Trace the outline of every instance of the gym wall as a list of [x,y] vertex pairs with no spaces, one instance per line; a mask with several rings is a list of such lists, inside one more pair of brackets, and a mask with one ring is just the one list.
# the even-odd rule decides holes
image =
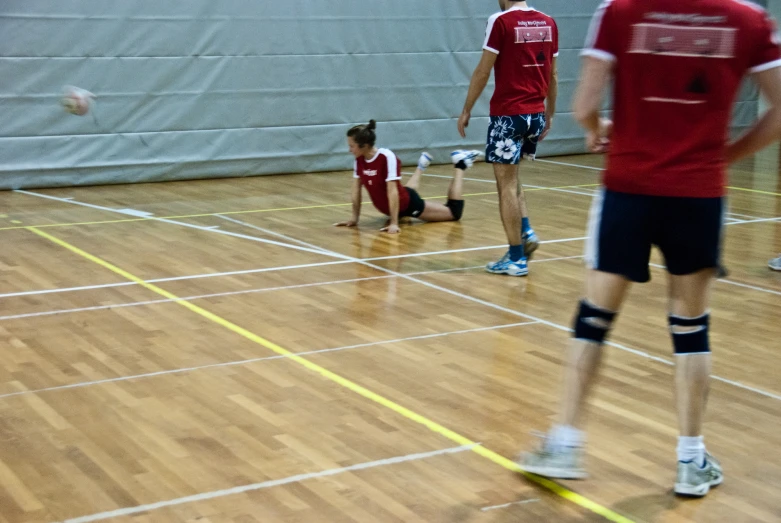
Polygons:
[[[414,164],[421,150],[429,150],[444,164],[453,148],[483,147],[492,82],[476,107],[466,141],[457,136],[456,123],[473,69],[479,59],[487,19],[498,7],[496,0],[303,0],[296,2],[233,0],[158,1],[154,0],[5,0],[0,3],[0,159],[0,189],[139,182],[348,169],[352,164],[343,136],[350,125],[377,119],[380,145],[394,149],[405,164]],[[568,113],[579,65],[578,55],[598,0],[541,0],[529,3],[556,18],[560,29],[560,94],[554,130],[539,151],[541,156],[583,152],[582,134]],[[66,114],[58,103],[65,84],[86,88],[99,96],[91,114],[81,117]],[[737,107],[736,125],[745,125],[757,116],[756,92],[746,88]]]

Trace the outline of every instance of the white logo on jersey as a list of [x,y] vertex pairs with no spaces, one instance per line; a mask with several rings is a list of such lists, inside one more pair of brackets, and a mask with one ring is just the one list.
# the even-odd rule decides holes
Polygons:
[[552,28],[549,26],[544,26],[542,27],[535,27],[531,28],[525,27],[515,27],[515,44],[528,43],[552,42]]
[[538,27],[542,26],[546,26],[548,25],[546,21],[519,21],[517,25],[526,27],[533,26]]
[[378,172],[377,170],[372,170],[364,169],[363,172],[364,175],[369,176],[376,176]]
[[658,21],[664,23],[680,23],[703,24],[719,24],[727,22],[727,17],[723,16],[706,16],[699,14],[664,13],[660,12],[652,12],[644,14],[646,19]]
[[735,50],[737,29],[729,27],[688,27],[659,24],[641,23],[633,25],[633,37],[629,53],[674,56],[712,58],[733,58]]

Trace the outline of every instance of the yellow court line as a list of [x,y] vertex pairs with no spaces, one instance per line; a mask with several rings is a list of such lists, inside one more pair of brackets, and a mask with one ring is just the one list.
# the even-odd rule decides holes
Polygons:
[[331,381],[393,411],[398,414],[427,428],[462,446],[471,446],[473,452],[511,471],[522,474],[530,480],[560,496],[610,521],[617,523],[634,523],[633,521],[605,507],[550,480],[522,471],[516,463],[453,431],[362,386],[298,355],[193,303],[183,300],[177,296],[67,242],[34,227],[27,227],[28,230],[84,258],[142,286],[239,335],[282,356]]
[[[112,220],[106,220],[83,222],[73,222],[49,224],[27,225],[0,227],[0,231],[20,229],[25,229],[29,227],[44,228],[109,224],[151,221],[158,219],[178,219],[202,217],[226,215],[260,213],[284,211],[313,209],[322,208],[351,206],[351,202],[343,203],[291,207],[237,211],[231,211],[169,216],[142,218],[135,218]],[[532,191],[588,187],[595,186],[599,184],[587,184],[585,185],[578,185],[532,189],[527,189],[527,191]],[[464,197],[480,196],[496,194],[496,190],[492,192],[463,194]],[[442,199],[448,196],[435,196],[427,199]],[[361,203],[365,205],[371,202],[365,201]]]

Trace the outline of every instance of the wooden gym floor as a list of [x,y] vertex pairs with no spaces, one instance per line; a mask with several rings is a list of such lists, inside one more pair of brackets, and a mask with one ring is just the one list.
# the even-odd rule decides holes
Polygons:
[[[780,341],[781,275],[766,268],[767,260],[781,252],[781,189],[776,152],[742,164],[732,172],[725,258],[732,274],[716,284],[713,305],[714,378],[705,433],[710,450],[723,461],[727,480],[705,500],[678,500],[673,495],[676,425],[673,409],[670,342],[666,330],[664,273],[656,256],[652,283],[634,287],[616,328],[589,416],[588,481],[552,483],[516,474],[511,460],[536,443],[531,431],[546,429],[556,406],[562,350],[581,287],[583,236],[601,157],[558,157],[522,166],[534,228],[544,241],[526,279],[489,275],[480,268],[505,250],[490,167],[480,163],[467,172],[465,217],[461,223],[404,225],[398,237],[377,232],[384,220],[366,204],[360,230],[336,229],[330,224],[349,217],[349,172],[0,193],[0,521],[14,523],[62,521],[324,522],[748,522],[781,520],[781,431]],[[422,196],[443,198],[452,169],[442,164],[431,168],[421,187]]]

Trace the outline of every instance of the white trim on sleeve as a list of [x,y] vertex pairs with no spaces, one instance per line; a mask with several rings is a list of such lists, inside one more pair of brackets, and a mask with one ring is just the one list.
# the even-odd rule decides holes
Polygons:
[[616,56],[612,54],[602,50],[596,49],[590,48],[592,49],[583,49],[580,54],[582,56],[586,56],[595,58],[601,60],[605,61],[612,62],[616,61]]
[[396,156],[391,150],[382,148],[384,149],[379,149],[378,153],[382,154],[386,157],[387,163],[387,167],[388,175],[386,179],[386,182],[390,181],[401,180],[401,176],[398,170],[398,161]]
[[590,49],[594,47],[600,31],[605,12],[613,1],[614,0],[605,0],[600,4],[591,21],[585,42],[584,48]]
[[354,165],[353,178],[360,179],[360,177],[357,172],[358,168],[358,162],[357,157],[354,162]]
[[781,67],[781,59],[776,60],[750,68],[749,71],[751,73],[756,73],[779,67]]
[[492,32],[494,26],[496,21],[503,13],[499,12],[494,14],[488,19],[485,37],[483,45],[483,49],[499,54],[499,51],[488,46],[488,42]]

